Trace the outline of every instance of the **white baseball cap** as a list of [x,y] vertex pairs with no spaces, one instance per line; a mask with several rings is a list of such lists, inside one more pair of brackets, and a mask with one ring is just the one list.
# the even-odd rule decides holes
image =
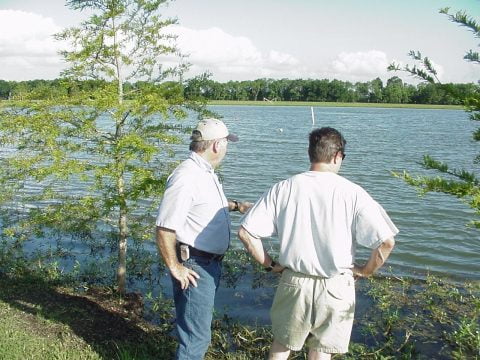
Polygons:
[[238,141],[238,137],[234,134],[230,134],[225,124],[220,120],[212,118],[208,118],[200,121],[197,126],[195,130],[199,131],[202,137],[202,140],[212,140],[224,138],[227,138],[227,140],[234,142]]

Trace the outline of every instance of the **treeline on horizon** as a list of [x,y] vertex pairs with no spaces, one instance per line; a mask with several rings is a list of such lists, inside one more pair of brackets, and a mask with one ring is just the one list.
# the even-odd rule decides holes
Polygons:
[[[417,85],[408,84],[396,76],[389,78],[385,83],[379,78],[370,81],[353,83],[348,81],[321,79],[272,79],[266,78],[254,80],[219,82],[212,80],[205,76],[200,76],[184,81],[182,92],[185,98],[191,100],[201,99],[210,100],[251,101],[295,101],[328,102],[390,103],[419,104],[458,105],[463,105],[463,100],[480,91],[479,85],[472,83],[455,83],[441,84],[421,83]],[[107,84],[104,80],[89,80],[66,82],[62,79],[48,80],[11,81],[0,80],[0,99],[22,99],[24,94],[35,94],[35,99],[50,98],[57,96],[72,96],[76,92],[94,90]],[[145,82],[125,83],[125,94],[145,85]],[[32,100],[32,95],[27,97]]]

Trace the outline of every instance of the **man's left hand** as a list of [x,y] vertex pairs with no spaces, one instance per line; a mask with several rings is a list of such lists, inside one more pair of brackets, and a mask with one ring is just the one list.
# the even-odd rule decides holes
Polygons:
[[243,214],[245,214],[253,205],[253,203],[244,201],[246,202],[239,202],[239,212]]

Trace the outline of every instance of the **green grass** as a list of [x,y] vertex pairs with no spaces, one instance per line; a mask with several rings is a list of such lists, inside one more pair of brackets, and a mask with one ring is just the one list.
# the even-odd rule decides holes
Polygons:
[[260,106],[302,106],[325,107],[351,107],[374,108],[401,108],[424,109],[434,109],[457,110],[462,110],[465,108],[460,105],[444,105],[422,104],[395,104],[373,103],[358,103],[336,102],[316,102],[294,101],[277,101],[273,102],[261,101],[240,101],[218,100],[207,101],[209,105],[237,105]]
[[102,359],[102,357],[92,349],[90,345],[74,334],[68,326],[47,320],[41,316],[29,314],[9,305],[8,303],[0,302],[0,359],[18,360],[33,359],[80,359],[91,360]]
[[145,321],[131,309],[132,302],[127,298],[120,297],[109,288],[92,288],[85,292],[79,292],[71,288],[52,284],[36,276],[29,275],[23,276],[0,276],[0,360],[20,359],[24,360],[35,359],[117,359],[121,360],[171,358],[175,347],[174,341],[170,334],[172,328],[169,323],[163,326],[154,326]]

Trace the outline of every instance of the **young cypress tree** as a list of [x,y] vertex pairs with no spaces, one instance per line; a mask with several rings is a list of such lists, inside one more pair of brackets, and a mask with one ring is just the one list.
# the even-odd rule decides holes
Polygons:
[[[186,101],[183,94],[182,74],[189,67],[175,45],[175,36],[168,34],[168,27],[176,23],[176,19],[164,19],[159,12],[167,0],[70,0],[66,3],[74,10],[88,10],[92,15],[77,27],[67,28],[55,37],[66,44],[67,49],[61,53],[69,67],[62,73],[62,92],[57,89],[54,96],[40,96],[34,92],[16,94],[16,101],[0,109],[0,143],[5,150],[1,159],[0,180],[5,190],[2,194],[3,203],[18,204],[30,204],[22,213],[21,220],[10,223],[7,234],[25,239],[47,236],[46,230],[78,235],[96,243],[109,244],[118,251],[116,278],[119,293],[124,293],[126,288],[127,256],[127,242],[137,243],[151,238],[153,233],[152,210],[147,199],[160,198],[168,169],[167,156],[172,154],[171,145],[180,141],[178,126],[174,121],[185,118],[189,110],[204,113],[203,105]],[[90,79],[96,80],[95,86],[89,88],[81,84]]]

